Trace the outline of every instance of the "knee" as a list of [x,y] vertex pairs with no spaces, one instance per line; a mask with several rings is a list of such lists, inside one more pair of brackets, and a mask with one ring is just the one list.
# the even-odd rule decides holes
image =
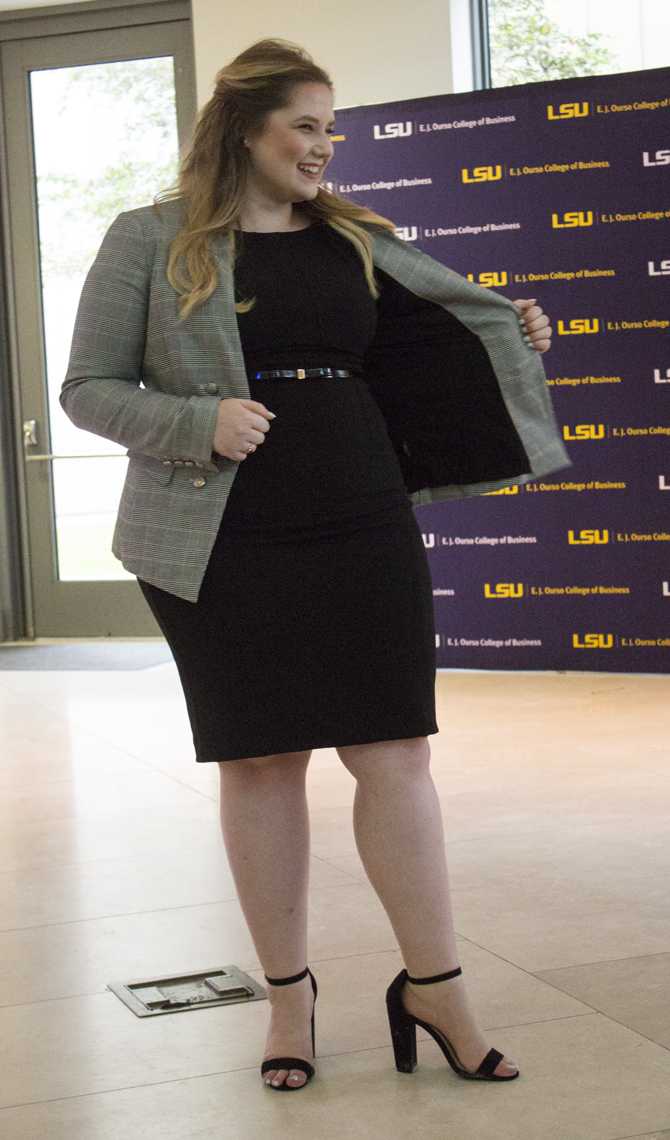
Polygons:
[[343,764],[357,780],[364,781],[395,778],[414,777],[429,771],[430,761],[430,746],[428,738],[423,737],[382,741],[367,744],[338,747],[337,751]]

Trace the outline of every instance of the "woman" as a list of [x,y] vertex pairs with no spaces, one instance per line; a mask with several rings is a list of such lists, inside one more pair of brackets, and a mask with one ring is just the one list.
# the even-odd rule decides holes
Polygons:
[[430,1029],[453,1069],[466,1078],[509,1080],[519,1075],[514,1063],[489,1046],[471,1010],[457,963],[440,807],[429,770],[428,736],[438,732],[434,701],[435,655],[431,579],[412,502],[478,493],[531,478],[570,463],[559,438],[537,352],[550,346],[549,320],[536,305],[522,301],[527,327],[511,302],[466,280],[395,237],[394,222],[319,187],[333,152],[333,87],[329,76],[294,44],[262,39],[217,73],[215,93],[199,117],[192,148],[182,162],[176,198],[119,215],[108,231],[84,285],[60,404],[75,424],[127,445],[130,460],[112,548],[134,574],[175,658],[187,706],[198,761],[220,765],[222,833],[241,905],[268,982],[271,1017],[261,1071],[265,1083],[284,1091],[304,1086],[314,1073],[314,1009],[318,986],[306,963],[309,829],[304,777],[313,748],[333,746],[357,782],[353,825],[360,857],[391,921],[407,965],[386,992],[397,1069],[414,1071],[416,1023]]

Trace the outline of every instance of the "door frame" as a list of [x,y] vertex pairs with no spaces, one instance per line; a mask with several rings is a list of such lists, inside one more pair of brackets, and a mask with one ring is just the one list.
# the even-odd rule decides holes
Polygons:
[[[80,4],[0,13],[0,290],[7,299],[5,311],[0,311],[0,641],[71,636],[160,636],[160,631],[135,580],[59,581],[56,576],[52,460],[27,461],[23,444],[23,422],[36,419],[42,433],[36,453],[50,453],[37,216],[28,78],[30,70],[171,55],[174,59],[176,113],[180,154],[195,123],[197,108],[190,0],[147,0],[135,5],[125,0],[91,0],[82,12]],[[44,554],[32,553],[37,546],[44,550],[43,535],[50,535],[51,567]]]

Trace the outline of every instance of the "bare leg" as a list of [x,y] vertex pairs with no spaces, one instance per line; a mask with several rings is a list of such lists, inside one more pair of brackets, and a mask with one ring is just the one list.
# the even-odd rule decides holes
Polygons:
[[[222,833],[239,900],[264,973],[271,977],[286,977],[302,971],[307,963],[307,918],[310,833],[305,778],[311,751],[220,762],[220,805]],[[310,1021],[314,999],[309,975],[301,981],[285,986],[266,985],[272,1013],[263,1060],[276,1056],[296,1056],[312,1061]],[[299,1070],[272,1070],[264,1075],[265,1080],[297,1086],[305,1083],[306,1075]]]
[[[357,780],[354,804],[354,830],[357,847],[367,874],[389,917],[410,975],[420,977],[446,972],[459,965],[451,907],[443,825],[440,804],[430,771],[430,751],[427,737],[337,748],[341,760]],[[439,983],[415,986],[408,982],[403,989],[403,1002],[410,1013],[442,1028],[452,1042],[464,1066],[474,1073],[491,1046],[477,1025],[466,991],[463,976]],[[507,1076],[518,1067],[501,1060],[494,1073]]]

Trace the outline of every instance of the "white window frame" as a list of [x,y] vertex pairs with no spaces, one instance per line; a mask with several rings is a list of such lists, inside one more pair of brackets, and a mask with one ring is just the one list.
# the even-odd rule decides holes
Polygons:
[[490,62],[488,0],[450,0],[449,6],[450,24],[450,56],[453,92],[463,92],[487,88],[491,88]]

